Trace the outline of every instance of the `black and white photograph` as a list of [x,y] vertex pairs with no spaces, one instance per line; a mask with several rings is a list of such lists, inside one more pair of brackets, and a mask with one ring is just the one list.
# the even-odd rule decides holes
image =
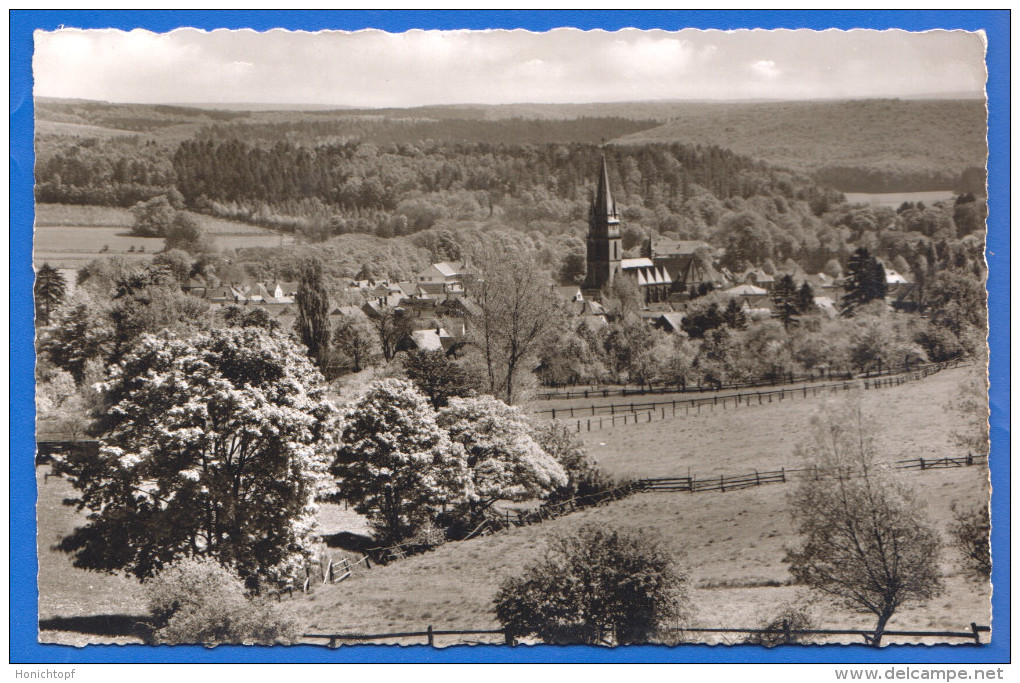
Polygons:
[[986,34],[978,30],[751,30],[742,30],[176,30],[165,32],[63,28],[34,32],[34,267],[38,642],[86,648],[98,645],[307,645],[344,650],[362,645],[668,645],[982,645],[992,639],[989,473]]

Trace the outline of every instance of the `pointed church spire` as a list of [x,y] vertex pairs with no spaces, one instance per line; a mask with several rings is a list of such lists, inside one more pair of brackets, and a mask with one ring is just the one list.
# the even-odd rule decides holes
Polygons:
[[591,212],[593,219],[598,219],[609,222],[618,222],[615,202],[612,196],[609,185],[608,168],[604,153],[601,158],[601,166],[597,189]]

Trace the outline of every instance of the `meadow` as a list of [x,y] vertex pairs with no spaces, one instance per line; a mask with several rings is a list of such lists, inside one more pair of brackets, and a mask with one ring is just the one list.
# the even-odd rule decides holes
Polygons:
[[[129,234],[134,219],[129,209],[113,207],[55,204],[37,204],[34,237],[34,262],[37,267],[44,262],[59,268],[79,268],[100,255],[115,256],[135,261],[145,260],[163,249],[164,239],[139,237]],[[273,247],[293,242],[293,237],[281,235],[252,225],[195,214],[208,234],[212,237],[216,249],[228,251],[246,247]]]
[[[311,593],[284,600],[281,607],[294,611],[309,632],[378,632],[435,629],[488,629],[497,627],[491,603],[502,579],[541,559],[548,539],[594,520],[653,533],[691,569],[693,623],[702,626],[751,626],[788,604],[806,601],[808,590],[792,583],[782,555],[798,541],[787,510],[797,482],[722,493],[644,493],[541,524],[456,543],[382,567],[356,570],[352,578],[337,585],[316,585]],[[701,476],[798,466],[797,445],[809,439],[812,421],[830,401],[808,400],[789,401],[613,429],[586,435],[591,452],[612,474],[637,478],[691,473]],[[40,614],[43,640],[76,644],[88,642],[132,642],[125,615],[144,616],[144,591],[134,580],[80,571],[49,546],[81,520],[77,512],[58,503],[69,491],[66,482],[52,478],[39,486]],[[881,460],[959,455],[952,436],[967,421],[949,405],[962,383],[977,370],[974,366],[949,369],[919,382],[859,394],[872,426]],[[947,590],[926,605],[897,612],[889,629],[961,630],[972,622],[989,623],[990,586],[967,578],[957,570],[955,550],[947,549],[941,562]],[[899,472],[894,475],[921,494],[934,525],[944,537],[952,518],[951,505],[975,506],[987,497],[989,476],[984,466],[949,470]],[[366,533],[364,520],[341,505],[327,505],[320,512],[321,533]],[[872,618],[823,603],[810,608],[819,628],[867,628]],[[498,642],[498,637],[478,637],[471,642]],[[439,639],[437,645],[453,644],[454,638]],[[835,402],[831,408],[838,410],[847,404]]]

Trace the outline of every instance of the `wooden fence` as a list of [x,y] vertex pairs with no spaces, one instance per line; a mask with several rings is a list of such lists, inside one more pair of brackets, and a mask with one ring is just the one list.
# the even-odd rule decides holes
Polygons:
[[761,376],[743,382],[676,385],[664,383],[654,383],[638,385],[613,385],[607,386],[589,385],[584,388],[545,391],[537,394],[536,398],[540,400],[570,400],[576,398],[601,398],[678,393],[697,393],[768,386],[774,386],[831,380],[869,379],[901,374],[924,368],[932,363],[905,364],[880,370],[856,375],[851,372],[820,371],[816,373],[779,373]]
[[[638,490],[654,492],[687,492],[692,493],[714,491],[726,492],[775,483],[783,483],[797,479],[809,479],[818,480],[832,477],[836,473],[815,467],[809,468],[782,468],[776,471],[756,471],[745,474],[704,478],[700,479],[690,476],[652,478],[639,480],[635,484]],[[922,458],[876,463],[878,469],[916,469],[923,470],[966,467],[987,463],[987,455],[968,455],[956,458],[950,457],[935,459],[926,459]]]
[[[303,638],[311,640],[326,640],[328,648],[336,648],[341,643],[413,638],[424,638],[427,645],[434,646],[436,636],[494,635],[499,637],[505,645],[512,646],[517,645],[517,639],[510,631],[503,629],[457,630],[436,630],[430,624],[425,631],[415,631],[368,634],[360,633],[304,633]],[[830,636],[849,635],[863,638],[866,644],[872,644],[873,632],[861,629],[792,629],[785,622],[780,628],[766,629],[749,627],[717,628],[686,627],[671,630],[679,640],[689,642],[685,634],[732,634],[776,636],[779,643],[791,644],[813,636]],[[981,633],[990,633],[990,627],[971,622],[969,630],[959,631],[888,630],[883,632],[883,638],[928,638],[973,640],[973,645],[981,645]]]
[[956,365],[958,361],[946,363],[933,364],[923,369],[891,376],[764,391],[759,391],[656,402],[580,406],[534,411],[538,415],[545,415],[553,419],[575,419],[577,432],[594,431],[621,426],[634,425],[681,416],[700,415],[703,410],[718,410],[736,409],[800,398],[816,397],[847,391],[858,386],[866,390],[892,387],[923,379],[944,369]]
[[[783,468],[773,471],[757,471],[743,474],[701,478],[689,476],[650,478],[633,481],[599,493],[579,496],[563,501],[545,503],[532,510],[515,512],[491,513],[463,537],[450,542],[462,541],[511,529],[538,524],[581,510],[606,504],[640,492],[670,492],[699,493],[715,491],[724,492],[803,479],[820,480],[834,475],[813,466],[812,468]],[[361,559],[353,561],[346,556],[330,560],[322,575],[321,584],[340,583],[352,577],[357,568],[371,569],[374,564],[383,565],[433,549],[441,544],[417,542],[367,549]],[[926,459],[922,458],[877,463],[876,467],[883,469],[908,469],[927,470],[973,466],[987,463],[987,455],[968,455],[955,458]],[[274,593],[279,600],[285,594],[293,597],[294,587],[287,587]],[[300,590],[306,592],[310,589],[311,573]]]

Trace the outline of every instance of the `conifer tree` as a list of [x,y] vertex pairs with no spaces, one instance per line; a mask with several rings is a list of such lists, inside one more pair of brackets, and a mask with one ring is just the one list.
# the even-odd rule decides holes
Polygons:
[[321,365],[328,357],[330,344],[329,296],[324,283],[322,264],[318,259],[310,259],[303,264],[301,280],[295,299],[298,309],[295,327],[301,341],[307,347],[309,356],[317,365]]

